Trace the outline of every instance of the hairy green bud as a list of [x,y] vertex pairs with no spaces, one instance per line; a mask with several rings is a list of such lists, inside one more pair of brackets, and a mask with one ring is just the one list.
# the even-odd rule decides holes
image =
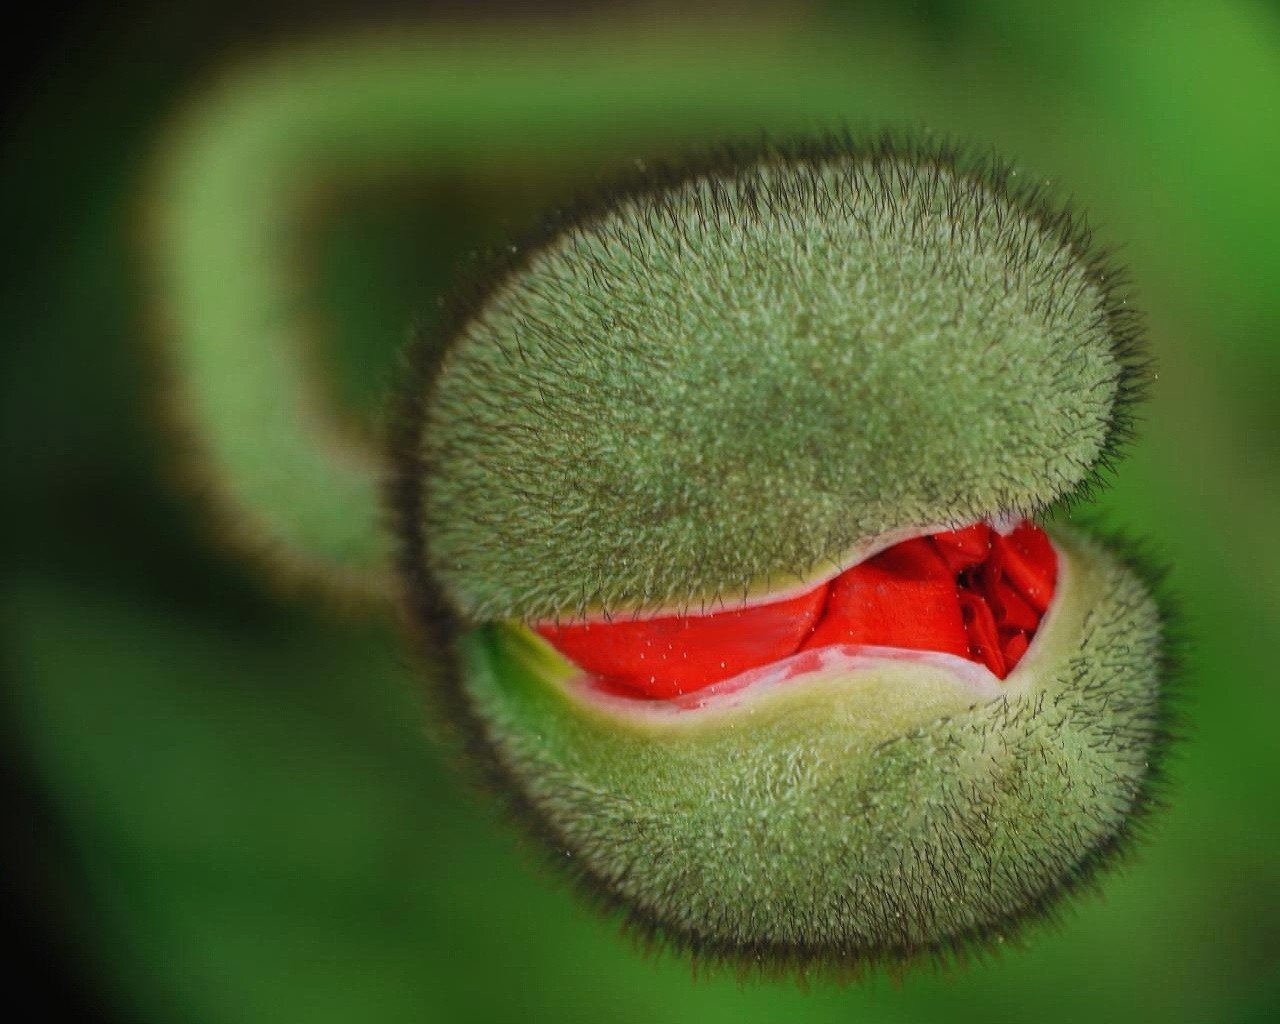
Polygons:
[[792,153],[728,151],[695,171],[659,172],[557,228],[493,289],[462,325],[437,377],[422,433],[430,568],[458,609],[473,620],[718,604],[848,565],[873,538],[904,528],[943,527],[1001,514],[1032,515],[1081,486],[1126,427],[1125,408],[1136,382],[1132,318],[1077,222],[993,167],[965,166],[949,154],[886,146],[858,154],[833,143]]
[[[649,169],[598,200],[560,215],[458,306],[444,345],[431,338],[417,346],[394,443],[393,502],[407,602],[424,641],[445,666],[438,691],[514,810],[593,896],[653,937],[749,968],[900,964],[1012,935],[1111,857],[1147,806],[1168,724],[1166,618],[1133,563],[1081,534],[1054,528],[1040,547],[1045,586],[1001,591],[1008,580],[977,557],[940,582],[892,577],[884,567],[914,542],[936,560],[938,531],[977,529],[1010,561],[1009,524],[1082,496],[1126,436],[1143,369],[1134,314],[1078,220],[1000,167],[887,139],[868,148],[827,140],[791,147],[730,148],[686,167]],[[840,598],[845,619],[899,632],[926,611],[893,593],[937,595],[965,606],[960,651],[913,641],[827,640],[819,651],[789,650],[739,674],[683,638],[814,595],[812,615],[830,617],[847,572],[885,581]],[[714,672],[695,684],[663,685],[674,664],[694,658]],[[601,664],[640,658],[635,678],[582,667],[581,650]],[[833,636],[801,618],[798,636]],[[588,647],[556,645],[566,626]]]

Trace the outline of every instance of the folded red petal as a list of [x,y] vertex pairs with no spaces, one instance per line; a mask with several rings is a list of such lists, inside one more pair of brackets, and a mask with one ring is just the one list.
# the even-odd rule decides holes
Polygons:
[[849,569],[832,583],[826,614],[802,647],[808,649],[839,644],[863,644],[948,652],[968,657],[969,649],[954,582],[949,575],[930,579],[912,579],[885,568],[882,563],[896,564],[896,560],[880,557]]
[[984,664],[1001,679],[1023,658],[1054,593],[1058,558],[1046,534],[1027,521],[1005,536],[983,523],[901,542],[800,596],[746,608],[696,615],[538,626],[538,632],[607,691],[657,699],[683,695],[798,652],[836,645],[869,645],[951,653]]
[[919,580],[936,579],[950,582],[955,574],[937,548],[928,537],[917,537],[899,543],[879,553],[867,562],[901,578]]
[[1007,671],[1011,671],[1021,659],[1029,645],[1027,634],[1019,630],[1007,632],[1001,629],[1001,650]]
[[569,659],[585,670],[652,697],[671,697],[699,689],[759,665],[775,661],[794,653],[811,631],[825,603],[829,584],[824,584],[798,597],[763,605],[699,615],[665,617],[635,621],[619,620],[538,626],[538,632]]
[[992,673],[1001,678],[1006,675],[1006,667],[1000,645],[1000,640],[995,618],[990,608],[981,596],[971,591],[960,590],[959,598],[970,647],[969,655],[975,660],[981,661]]
[[960,530],[943,532],[931,535],[930,539],[935,545],[953,573],[957,574],[964,570],[982,563],[989,556],[992,530],[986,523],[977,523]]
[[1001,628],[1014,628],[1033,632],[1038,625],[1041,615],[1009,582],[1001,570],[999,562],[994,558],[984,566],[977,584]]
[[1045,534],[1033,525],[1024,522],[1005,538],[993,532],[993,549],[999,552],[1002,571],[1012,585],[1038,613],[1043,614],[1052,598],[1056,576],[1057,560],[1051,544]]

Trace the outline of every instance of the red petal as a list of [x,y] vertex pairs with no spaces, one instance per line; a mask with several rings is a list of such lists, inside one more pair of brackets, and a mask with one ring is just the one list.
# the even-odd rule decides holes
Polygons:
[[[538,632],[608,691],[655,699],[679,696],[798,652],[838,644],[878,645],[950,653],[981,662],[1002,679],[1024,655],[1054,592],[1058,558],[1046,535],[1026,521],[1005,537],[984,524],[903,541],[802,596],[751,608],[694,616],[536,627]],[[813,670],[814,666],[796,663],[792,675]]]
[[972,592],[963,590],[958,594],[971,650],[976,659],[981,661],[998,677],[1003,679],[1006,674],[1004,659],[1000,648],[998,631],[991,610],[980,596]]
[[826,600],[828,583],[798,597],[763,605],[696,616],[673,616],[637,621],[594,622],[538,626],[537,631],[578,667],[651,697],[671,697],[696,690],[756,666],[778,660],[795,652],[812,628]]
[[826,613],[815,631],[802,646],[806,649],[838,644],[867,644],[949,652],[967,658],[969,650],[954,583],[951,579],[904,579],[868,562],[852,567],[833,582]]
[[980,575],[979,584],[982,595],[991,609],[998,627],[1035,631],[1041,616],[1010,584],[1002,572],[1002,566],[994,556]]
[[1045,612],[1052,597],[1056,578],[1057,560],[1050,541],[1042,531],[1028,523],[1023,523],[1006,538],[993,533],[993,548],[998,554],[1004,574],[1023,598],[1041,615]]
[[981,563],[987,558],[990,551],[992,530],[984,523],[977,523],[960,530],[943,532],[932,535],[931,539],[953,573],[958,573]]
[[927,537],[917,537],[894,545],[868,560],[868,564],[872,565],[894,575],[913,580],[938,579],[951,581],[954,574],[938,550]]
[[1007,671],[1012,671],[1025,653],[1029,645],[1027,634],[1019,630],[1013,632],[1006,636],[1002,630],[1001,634],[1004,638],[1001,646],[1001,650]]

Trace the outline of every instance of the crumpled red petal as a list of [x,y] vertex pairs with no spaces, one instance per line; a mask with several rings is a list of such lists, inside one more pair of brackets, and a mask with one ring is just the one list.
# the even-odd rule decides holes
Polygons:
[[885,564],[894,565],[906,564],[902,560],[878,558],[852,568],[833,581],[826,612],[815,629],[800,645],[801,650],[839,644],[860,644],[942,651],[968,657],[970,644],[962,618],[955,585],[949,573],[941,577],[916,579],[885,568]]
[[1033,524],[1024,521],[1006,535],[983,523],[900,542],[800,596],[743,609],[633,621],[542,624],[536,630],[564,655],[611,691],[655,700],[684,695],[799,652],[834,645],[871,645],[951,653],[983,664],[997,676],[1004,679],[1024,655],[1054,594],[1058,558],[1046,534]]
[[756,606],[701,615],[672,616],[636,621],[621,620],[540,626],[537,631],[571,661],[588,672],[607,678],[648,698],[667,698],[688,693],[762,664],[767,664],[793,654],[810,634],[827,599],[828,583],[796,598]]

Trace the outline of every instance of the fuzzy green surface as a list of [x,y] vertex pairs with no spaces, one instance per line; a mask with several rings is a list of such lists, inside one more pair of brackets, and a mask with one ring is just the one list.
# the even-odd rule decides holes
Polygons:
[[[390,537],[383,528],[384,455],[376,438],[361,436],[354,419],[330,401],[325,352],[332,324],[324,319],[308,276],[308,221],[333,181],[380,180],[405,169],[447,170],[519,155],[544,169],[572,162],[584,150],[561,106],[545,102],[523,112],[534,136],[512,138],[508,98],[527,92],[527,74],[541,74],[541,59],[521,53],[528,40],[511,39],[510,57],[486,75],[475,74],[481,52],[443,34],[415,32],[392,35],[365,34],[294,48],[265,61],[249,60],[182,107],[162,138],[147,190],[150,305],[163,346],[166,412],[183,434],[188,473],[195,477],[221,532],[278,574],[323,583],[329,590],[388,594]],[[721,104],[737,110],[741,102],[724,97]],[[589,120],[592,105],[577,116]]]
[[980,168],[964,170],[927,151],[861,153],[834,146],[819,155],[771,154],[620,201],[555,236],[501,283],[464,327],[435,384],[421,440],[428,472],[426,519],[430,566],[460,610],[475,619],[581,614],[594,609],[702,606],[837,568],[859,541],[896,527],[953,525],[993,514],[1041,509],[1085,481],[1107,445],[1125,374],[1112,317],[1114,300],[1068,220],[1053,220],[1015,187]]
[[1009,679],[1007,695],[979,706],[938,670],[891,664],[832,680],[783,686],[758,702],[708,716],[694,711],[662,725],[587,706],[541,674],[540,661],[508,627],[487,626],[468,635],[464,686],[501,766],[571,870],[606,900],[621,902],[644,929],[716,957],[844,966],[870,961],[897,961],[1000,936],[1050,903],[1057,890],[1081,877],[1120,832],[1141,798],[1160,724],[1161,619],[1144,582],[1093,541],[1058,533],[1054,535],[1064,553],[1063,591],[1029,655]]
[[[845,46],[834,40],[787,36],[745,24],[727,35],[724,24],[690,25],[687,39],[645,23],[591,29],[592,44],[537,23],[478,35],[444,29],[354,33],[244,58],[172,111],[144,186],[149,264],[147,304],[163,344],[168,410],[183,432],[188,464],[222,533],[277,572],[360,593],[387,591],[389,539],[382,523],[383,454],[375,440],[359,436],[325,387],[325,333],[331,330],[309,280],[307,219],[331,181],[381,181],[407,169],[480,174],[490,166],[563,174],[601,159],[602,146],[621,162],[654,145],[758,131],[762,117],[775,126],[838,122],[849,117],[848,96],[897,110],[881,79],[896,63],[850,65]],[[629,131],[612,140],[607,129],[624,108]],[[638,107],[633,83],[642,77],[652,90]],[[677,105],[684,114],[674,125],[669,112]]]

